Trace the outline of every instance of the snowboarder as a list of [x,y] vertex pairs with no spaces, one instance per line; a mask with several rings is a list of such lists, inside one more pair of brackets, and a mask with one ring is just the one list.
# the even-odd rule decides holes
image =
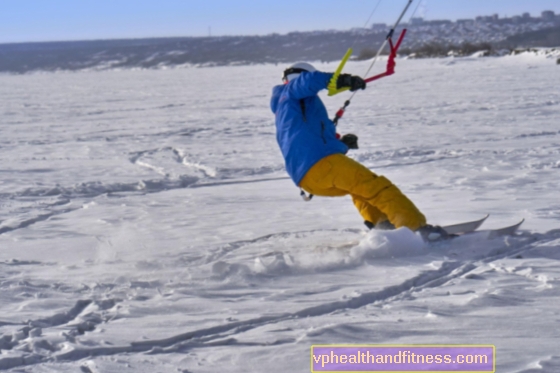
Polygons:
[[[327,88],[334,74],[317,71],[310,63],[301,62],[293,65],[283,72],[283,85],[274,86],[271,102],[271,108],[276,117],[277,140],[284,157],[287,171],[296,185],[311,194],[321,196],[340,196],[351,195],[354,204],[370,229],[374,228],[387,229],[406,227],[414,231],[420,231],[423,237],[434,234],[446,237],[445,231],[439,227],[426,224],[426,218],[412,202],[394,185],[385,177],[377,175],[364,166],[345,155],[349,149],[358,149],[357,137],[351,134],[339,137],[323,103],[318,96],[318,92]],[[363,78],[341,73],[336,82],[338,88],[349,87],[351,91],[367,88]]]

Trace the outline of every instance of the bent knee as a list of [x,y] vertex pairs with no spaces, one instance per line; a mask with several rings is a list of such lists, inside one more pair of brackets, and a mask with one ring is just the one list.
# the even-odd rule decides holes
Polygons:
[[378,176],[373,173],[368,174],[370,175],[360,175],[354,184],[350,189],[350,192],[364,199],[369,200],[378,196],[383,193],[397,194],[401,193],[399,189],[389,180],[383,176]]

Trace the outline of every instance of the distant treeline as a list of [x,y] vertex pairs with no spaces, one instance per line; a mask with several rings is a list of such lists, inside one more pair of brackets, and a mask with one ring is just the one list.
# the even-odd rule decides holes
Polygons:
[[[451,55],[458,56],[468,56],[478,52],[483,52],[487,56],[501,55],[508,51],[512,51],[518,48],[545,47],[560,47],[560,27],[546,29],[508,37],[506,40],[496,43],[474,43],[466,42],[459,44],[452,44],[444,42],[431,41],[415,47],[404,47],[399,50],[399,55],[410,56],[416,58],[425,58],[442,57]],[[356,60],[364,60],[373,58],[377,52],[369,47],[361,50]]]
[[[451,55],[458,56],[468,56],[478,52],[484,51],[486,55],[493,55],[497,53],[494,46],[489,43],[470,43],[466,42],[458,45],[440,42],[430,42],[414,48],[401,48],[399,51],[399,55],[404,56],[409,56],[415,58],[426,58],[443,57]],[[375,57],[377,51],[372,49],[367,48],[361,50],[355,60],[367,60]]]
[[97,69],[140,68],[146,69],[184,65],[238,65],[272,63],[289,63],[300,60],[319,61],[333,61],[340,60],[350,45],[354,44],[358,50],[369,45],[380,45],[384,39],[384,33],[361,33],[332,31],[328,32],[295,32],[284,35],[274,34],[263,36],[244,36],[181,38],[166,38],[38,43],[6,44],[0,45],[0,72],[23,73],[34,71],[45,71]]
[[[117,40],[5,44],[0,44],[0,72],[21,74],[33,71],[47,71],[95,69],[142,68],[146,69],[187,65],[203,66],[256,64],[269,63],[289,63],[300,60],[331,62],[339,61],[350,45],[354,45],[354,50],[361,51],[356,59],[369,59],[377,52],[371,48],[380,44],[385,40],[386,33],[369,30],[349,31],[295,32],[283,35],[214,37],[198,38],[164,38]],[[458,46],[435,40],[419,42],[420,38],[406,38],[400,53],[407,55],[414,54],[417,58],[447,56],[452,50],[455,55],[467,55],[484,50],[492,55],[501,50],[519,47],[553,47],[560,46],[560,27],[556,27],[512,36],[498,43],[474,43],[464,42]]]
[[512,36],[506,39],[501,45],[508,47],[560,47],[560,27],[555,27],[553,28],[545,29]]
[[423,58],[447,56],[451,55],[458,56],[468,56],[478,52],[484,52],[485,55],[493,55],[497,52],[494,45],[487,43],[470,43],[466,42],[460,45],[449,45],[441,43],[431,42],[433,43],[428,43],[415,49],[408,49],[406,48],[402,50],[402,54],[412,56],[418,58]]

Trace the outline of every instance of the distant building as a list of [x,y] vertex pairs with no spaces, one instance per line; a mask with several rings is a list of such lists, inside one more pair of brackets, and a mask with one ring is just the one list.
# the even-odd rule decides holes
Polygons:
[[415,17],[417,18],[412,18],[410,22],[410,24],[415,25],[420,25],[424,23],[424,19],[420,17]]
[[475,18],[476,21],[481,22],[494,22],[500,19],[498,14],[495,14],[491,16],[479,16]]
[[530,13],[526,12],[522,14],[522,19],[530,19],[531,17]]
[[474,23],[474,20],[472,19],[459,19],[455,22],[457,22],[457,24],[461,24],[466,25]]
[[388,26],[384,23],[375,23],[371,25],[371,29],[374,30],[387,30],[388,28]]
[[427,23],[433,26],[449,25],[453,23],[452,21],[448,20],[433,20],[432,21],[428,21],[424,22]]
[[553,20],[557,17],[555,17],[555,12],[553,11],[547,10],[549,11],[543,11],[541,14],[541,18],[548,21]]

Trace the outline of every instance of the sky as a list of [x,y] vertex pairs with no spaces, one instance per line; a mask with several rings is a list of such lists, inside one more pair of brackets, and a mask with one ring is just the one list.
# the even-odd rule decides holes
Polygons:
[[[363,26],[379,0],[287,0],[281,1],[253,0],[51,0],[1,0],[0,5],[0,43],[131,38],[179,36],[261,35],[273,33],[334,29],[342,30]],[[412,10],[422,1],[416,15],[429,19],[444,19],[473,18],[478,15],[498,14],[502,17],[517,15],[526,12],[538,17],[543,10],[552,10],[560,14],[560,0],[414,0]],[[393,23],[407,0],[381,0],[371,22],[378,23]],[[404,20],[409,19],[411,10]]]

